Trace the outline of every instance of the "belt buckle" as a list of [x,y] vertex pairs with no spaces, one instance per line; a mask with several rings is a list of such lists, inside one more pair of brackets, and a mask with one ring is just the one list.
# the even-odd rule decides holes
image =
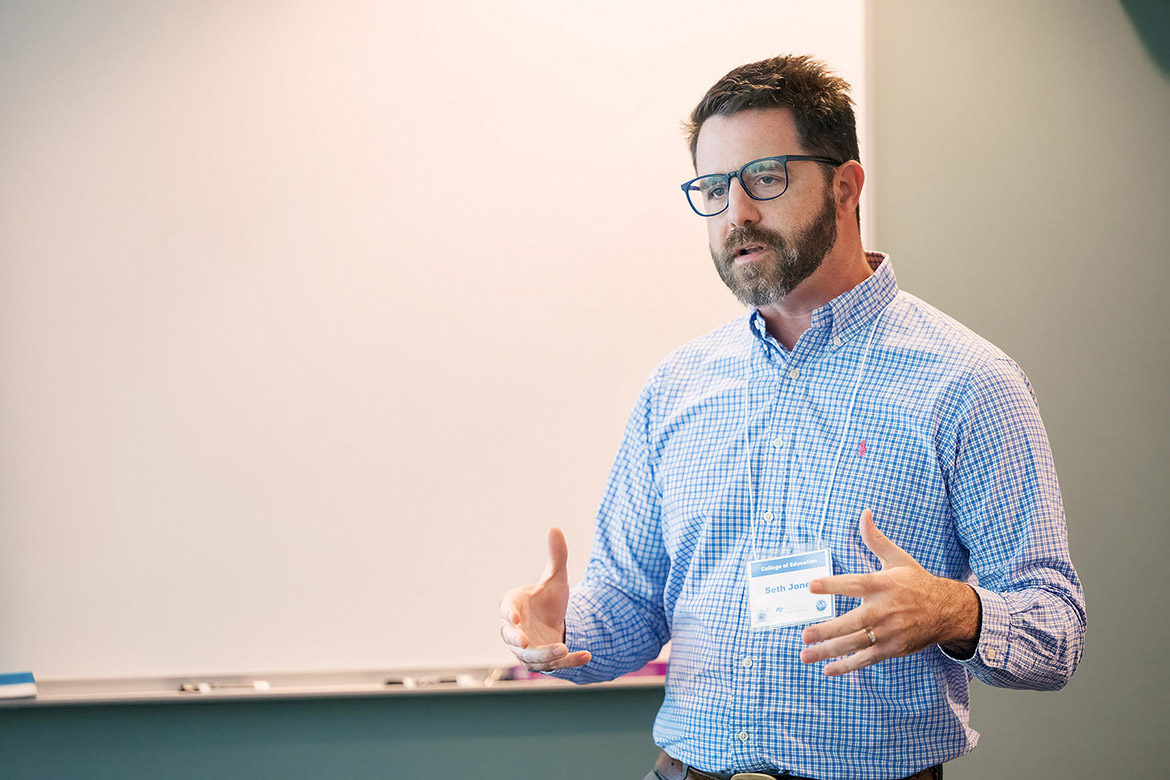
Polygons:
[[776,780],[775,776],[766,774],[753,772],[746,773],[738,773],[732,776],[730,780]]

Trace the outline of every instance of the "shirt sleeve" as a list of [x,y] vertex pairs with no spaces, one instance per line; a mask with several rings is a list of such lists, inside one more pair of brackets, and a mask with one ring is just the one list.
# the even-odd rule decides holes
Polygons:
[[966,547],[982,614],[977,650],[970,659],[956,659],[975,677],[993,686],[1056,691],[1072,676],[1083,651],[1086,621],[1083,591],[1069,554],[1063,504],[1048,440],[1030,384],[1014,362],[1002,357],[981,368],[960,394],[942,459],[959,534]]
[[572,590],[566,617],[566,641],[569,651],[589,650],[593,659],[583,666],[550,674],[579,683],[609,680],[638,669],[656,657],[670,637],[663,602],[663,591],[669,563],[660,528],[661,502],[655,475],[650,437],[654,378],[646,384],[631,414],[600,505],[591,558],[582,582]]

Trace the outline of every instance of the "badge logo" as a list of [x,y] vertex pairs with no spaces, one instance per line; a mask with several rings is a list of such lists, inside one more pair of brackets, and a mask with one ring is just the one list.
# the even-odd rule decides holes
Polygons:
[[815,607],[818,612],[823,612],[827,607],[827,603],[825,599],[821,599],[816,602]]

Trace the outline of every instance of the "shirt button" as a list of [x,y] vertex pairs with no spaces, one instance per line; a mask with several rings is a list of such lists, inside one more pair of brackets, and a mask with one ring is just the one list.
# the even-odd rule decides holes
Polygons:
[[840,346],[842,345],[842,341],[840,337],[835,337],[832,343],[835,348]]
[[753,659],[749,657],[745,657],[741,663],[744,668],[751,668],[753,664]]
[[742,731],[736,736],[740,741],[745,743],[749,740],[749,735],[746,731]]
[[996,652],[994,648],[989,648],[986,652],[987,659],[993,661],[996,659]]
[[778,449],[782,447],[784,443],[780,437],[777,437],[770,442],[773,447]]
[[800,377],[800,370],[797,368],[792,368],[788,373],[789,378],[794,380]]
[[775,518],[774,514],[770,511],[766,511],[763,515],[763,519],[770,522]]

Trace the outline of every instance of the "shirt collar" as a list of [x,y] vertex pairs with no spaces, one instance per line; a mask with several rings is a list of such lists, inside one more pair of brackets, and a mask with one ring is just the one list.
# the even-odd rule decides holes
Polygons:
[[898,287],[892,264],[884,252],[866,252],[866,259],[873,271],[871,276],[853,288],[833,299],[813,312],[809,331],[818,332],[824,331],[828,340],[840,339],[846,341],[869,324],[897,295]]
[[[898,294],[898,286],[893,268],[887,253],[867,251],[865,257],[873,272],[867,279],[813,311],[809,331],[800,339],[805,342],[834,343],[847,341],[868,325]],[[749,317],[749,328],[758,339],[770,340],[763,319],[758,310],[753,310]]]

